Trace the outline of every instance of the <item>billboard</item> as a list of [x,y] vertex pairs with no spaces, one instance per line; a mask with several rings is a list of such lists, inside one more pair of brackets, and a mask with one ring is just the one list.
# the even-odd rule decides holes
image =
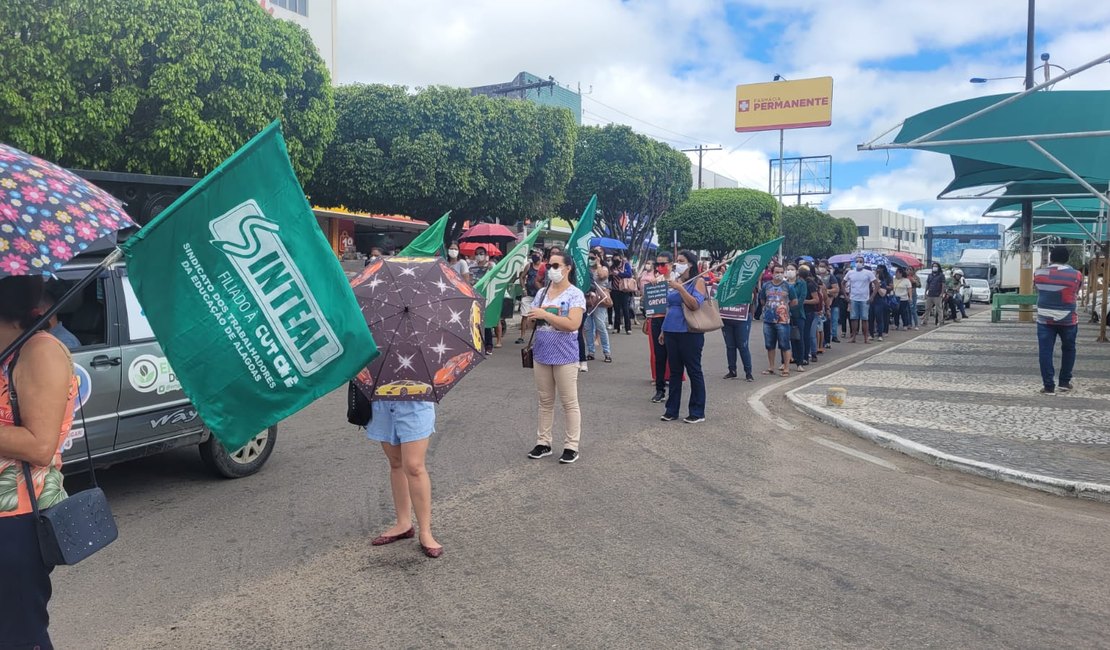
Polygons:
[[735,132],[745,132],[827,126],[831,125],[832,93],[833,77],[819,77],[819,78],[738,85],[736,89],[736,99],[734,107],[736,112]]

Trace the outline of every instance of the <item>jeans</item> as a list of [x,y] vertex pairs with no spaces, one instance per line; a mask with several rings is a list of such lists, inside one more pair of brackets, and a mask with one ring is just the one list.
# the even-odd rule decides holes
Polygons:
[[807,339],[804,316],[800,318],[792,316],[790,338],[791,343],[792,359],[795,364],[800,366],[804,362],[808,362],[808,356],[806,355]]
[[833,338],[838,338],[839,332],[839,307],[835,306],[831,306],[829,316],[825,321],[824,327],[825,331],[825,339],[826,347]]
[[599,305],[592,314],[587,314],[586,319],[586,326],[584,331],[587,354],[592,355],[595,351],[595,333],[600,335],[603,355],[611,355],[609,334],[606,323],[608,308]]
[[745,375],[752,375],[752,363],[749,345],[749,340],[752,322],[750,318],[746,320],[737,320],[726,318],[722,319],[724,326],[722,330],[726,347],[726,354],[729,373],[737,374],[737,351],[739,351]]
[[654,363],[653,367],[654,373],[655,386],[657,391],[664,391],[666,387],[667,368],[668,358],[665,344],[659,342],[662,331],[663,318],[651,318],[649,321],[650,325],[652,352]]
[[631,332],[632,311],[631,304],[631,294],[621,291],[613,291],[611,294],[614,304],[613,308],[614,312],[613,319],[613,324],[614,330],[620,330],[622,321],[623,320],[625,332]]
[[900,323],[902,327],[907,328],[912,327],[913,319],[910,313],[916,311],[910,300],[899,300],[899,311],[896,315],[896,324]]
[[805,351],[808,355],[807,359],[816,359],[817,343],[818,312],[805,312],[805,328],[806,346]]
[[911,293],[910,306],[910,310],[912,322],[912,327],[919,327],[919,317],[917,311],[917,291],[915,290]]
[[887,305],[884,297],[877,297],[871,304],[870,316],[868,325],[871,338],[885,335],[889,325],[887,309]]
[[1078,325],[1049,325],[1038,322],[1037,326],[1039,357],[1039,362],[1043,384],[1046,389],[1055,389],[1055,370],[1053,364],[1053,356],[1057,336],[1061,341],[1061,366],[1059,376],[1059,385],[1070,384],[1076,357],[1076,341],[1078,329]]
[[[48,630],[48,606],[52,593],[50,575],[52,568],[45,566],[41,559],[35,519],[31,514],[0,518],[0,564],[4,577],[0,584],[0,604],[3,608],[3,613],[0,617],[0,646],[22,648],[40,647],[52,648]],[[25,489],[21,483],[20,489]]]
[[538,397],[538,421],[537,444],[551,447],[555,397],[557,392],[562,404],[565,423],[564,449],[578,450],[580,441],[581,415],[577,391],[577,385],[579,370],[576,364],[550,365],[534,362],[534,375]]
[[666,414],[677,418],[681,407],[683,370],[689,376],[691,385],[691,395],[689,401],[689,417],[701,418],[705,416],[706,390],[701,364],[704,345],[704,334],[687,332],[680,333],[672,332],[664,332],[670,375],[670,382],[666,405]]

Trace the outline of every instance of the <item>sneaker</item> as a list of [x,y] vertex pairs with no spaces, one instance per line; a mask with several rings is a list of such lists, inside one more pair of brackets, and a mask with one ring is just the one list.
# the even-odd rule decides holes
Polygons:
[[727,379],[736,379],[738,376],[736,372],[734,371],[730,371],[722,378]]
[[550,446],[542,445],[537,445],[526,455],[531,459],[538,459],[552,455],[552,449]]
[[582,372],[588,372],[588,366],[587,362],[580,362],[579,367],[579,371]]
[[565,449],[562,454],[559,460],[559,463],[566,464],[574,463],[579,457],[579,453],[577,450]]
[[1061,393],[1073,391],[1073,387],[1071,383],[1060,383],[1057,388]]
[[521,345],[525,343],[525,339],[522,337],[515,340],[517,341],[513,342],[518,345]]
[[746,373],[745,377],[746,381],[750,382],[754,382],[754,378],[752,374],[750,373]]
[[882,342],[884,341],[884,338],[882,336],[878,336],[877,339],[877,341]]
[[668,422],[673,421],[677,419],[677,416],[672,416],[668,414],[665,414],[661,416],[660,420],[666,422]]
[[665,399],[665,391],[658,390],[654,395],[651,400],[652,403],[662,403]]
[[702,423],[706,420],[704,416],[698,417],[689,416],[683,419],[684,422],[690,424]]
[[1054,388],[1043,387],[1039,392],[1045,395],[1055,396],[1056,392]]

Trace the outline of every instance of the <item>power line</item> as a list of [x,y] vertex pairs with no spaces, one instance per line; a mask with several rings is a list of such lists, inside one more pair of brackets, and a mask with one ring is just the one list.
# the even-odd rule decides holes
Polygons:
[[702,139],[692,137],[686,134],[680,133],[634,116],[621,110],[600,101],[590,96],[585,96],[585,98],[620,114],[637,121],[661,130],[681,137],[691,142],[697,143]]
[[[658,134],[647,130],[641,127],[637,129],[640,133],[665,142],[682,146],[696,145],[696,142],[679,140]],[[616,121],[609,117],[583,109],[583,115],[591,116],[605,123],[615,123]]]

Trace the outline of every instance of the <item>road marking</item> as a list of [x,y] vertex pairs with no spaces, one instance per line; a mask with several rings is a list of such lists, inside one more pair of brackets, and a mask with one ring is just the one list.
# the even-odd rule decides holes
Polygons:
[[892,463],[877,457],[851,448],[840,444],[819,436],[810,436],[809,439],[823,446],[891,470],[898,471],[898,467]]

